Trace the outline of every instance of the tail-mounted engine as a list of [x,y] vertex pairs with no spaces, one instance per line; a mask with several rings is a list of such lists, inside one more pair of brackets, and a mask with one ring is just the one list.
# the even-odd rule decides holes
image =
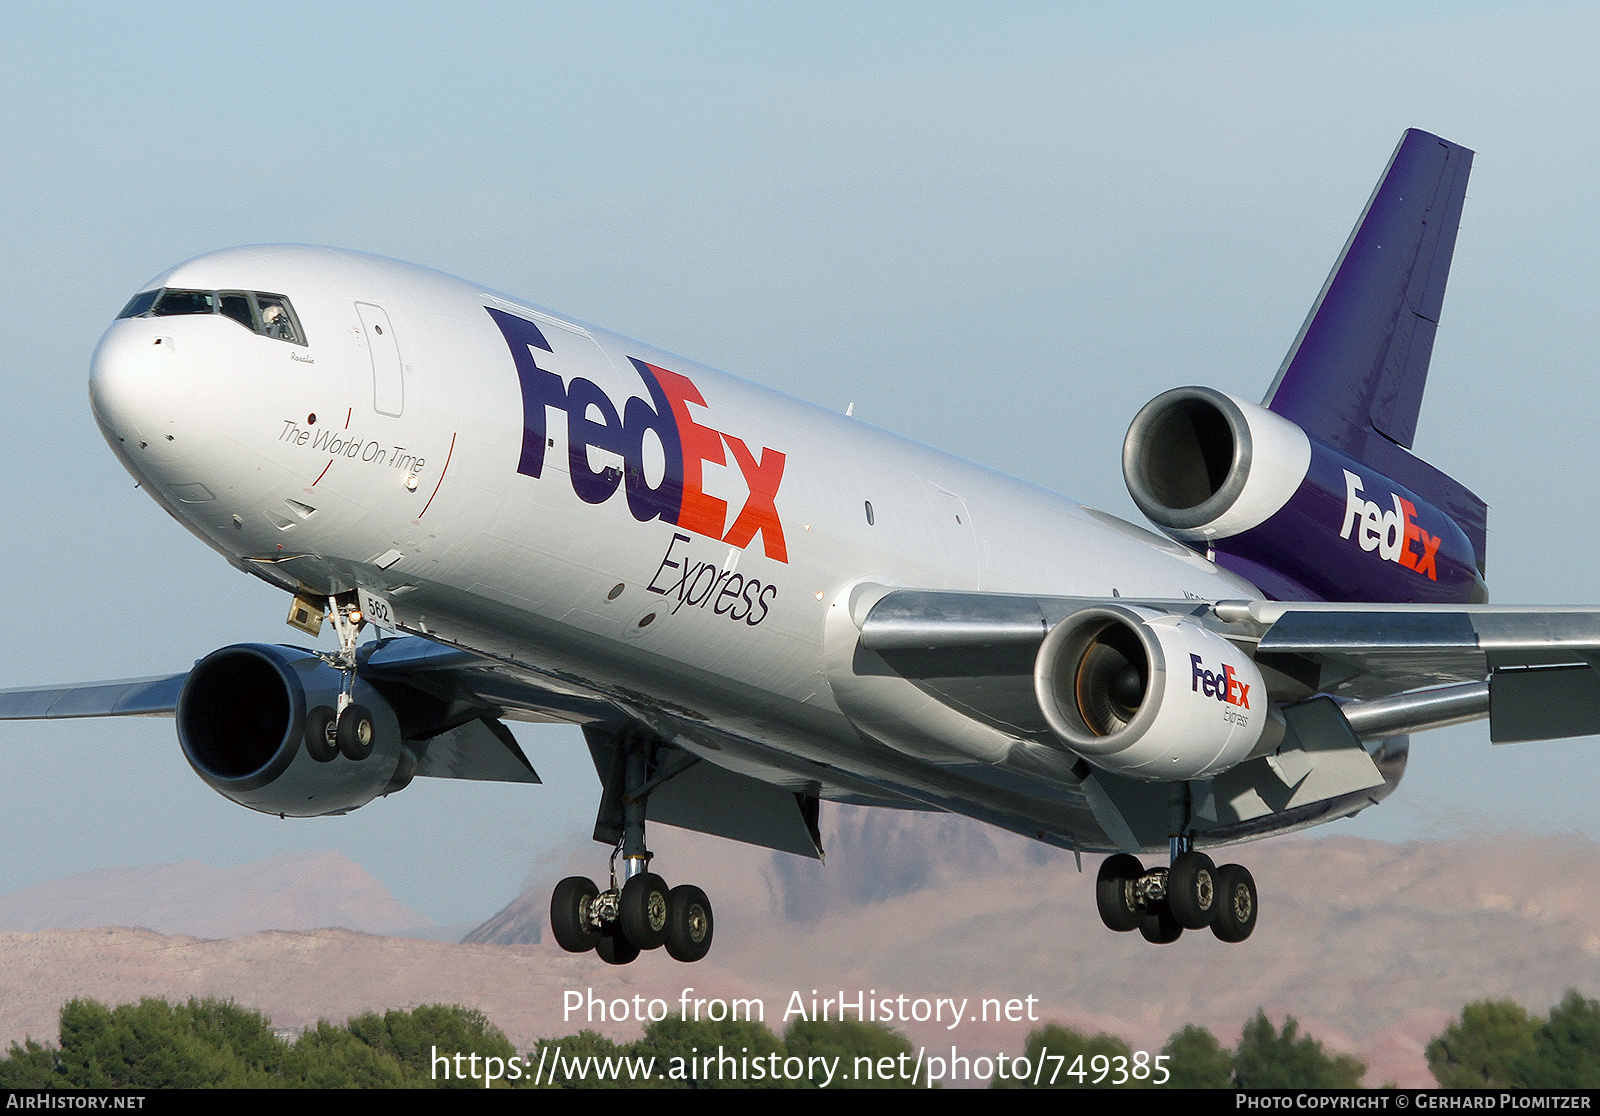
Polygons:
[[1130,495],[1148,518],[1177,540],[1213,552],[1214,559],[1279,599],[1306,599],[1454,603],[1485,599],[1472,545],[1454,520],[1426,500],[1363,463],[1309,435],[1295,423],[1263,407],[1206,387],[1186,387],[1164,392],[1136,415],[1124,443],[1123,468]]
[[1233,644],[1192,622],[1148,609],[1108,605],[1082,609],[1057,624],[1044,639],[1035,661],[1034,690],[1048,726],[1066,747],[1102,769],[1151,782],[1209,778],[1279,743],[1282,722],[1270,717],[1266,688],[1252,659]]
[[377,691],[357,678],[352,698],[367,711],[369,721],[356,754],[371,749],[362,759],[351,759],[330,745],[327,726],[338,701],[343,680],[341,673],[315,654],[295,648],[261,644],[244,644],[220,649],[199,662],[188,677],[176,705],[177,731],[186,759],[208,785],[236,803],[273,815],[306,817],[345,813],[408,784],[417,764],[404,742],[396,713]]

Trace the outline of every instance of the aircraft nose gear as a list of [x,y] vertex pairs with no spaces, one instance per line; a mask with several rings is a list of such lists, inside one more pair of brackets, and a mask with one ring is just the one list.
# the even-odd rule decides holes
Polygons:
[[[669,890],[665,880],[648,869],[652,854],[647,851],[644,834],[649,792],[696,762],[653,738],[625,730],[621,732],[595,731],[603,745],[616,748],[611,777],[606,780],[595,836],[618,834],[611,858],[610,887],[603,892],[586,877],[565,878],[551,893],[551,928],[558,945],[570,952],[594,951],[609,964],[631,963],[641,952],[665,946],[669,955],[680,962],[694,962],[706,956],[712,942],[713,920],[711,904],[701,889],[687,884]],[[659,762],[664,755],[673,755],[673,762]]]
[[[320,656],[344,676],[336,708],[321,706],[309,710],[305,718],[304,737],[307,754],[319,763],[331,762],[340,754],[353,761],[365,760],[372,753],[376,731],[372,714],[366,707],[353,701],[357,662],[356,651],[359,634],[365,622],[353,592],[329,598],[327,614],[333,621],[340,645],[338,652]],[[316,624],[320,628],[321,617],[319,613]]]
[[1187,848],[1175,857],[1170,868],[1145,869],[1137,858],[1127,854],[1114,854],[1102,863],[1096,881],[1097,908],[1104,924],[1113,931],[1126,932],[1138,929],[1145,939],[1158,945],[1176,941],[1186,929],[1196,930],[1209,927],[1218,940],[1233,943],[1245,941],[1254,929],[1259,902],[1252,875],[1242,865],[1228,864],[1215,868],[1208,855]]

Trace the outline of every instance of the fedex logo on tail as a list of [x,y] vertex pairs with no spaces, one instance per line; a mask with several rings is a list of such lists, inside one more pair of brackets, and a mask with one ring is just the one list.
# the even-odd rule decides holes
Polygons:
[[1229,705],[1250,709],[1248,694],[1251,687],[1237,676],[1232,665],[1224,663],[1221,673],[1205,669],[1201,655],[1191,653],[1192,675],[1192,692],[1196,692]]
[[[688,407],[707,408],[701,392],[688,377],[636,359],[629,358],[651,398],[632,396],[619,409],[598,384],[579,376],[566,383],[559,374],[539,366],[540,352],[554,352],[538,326],[526,319],[485,306],[504,335],[516,366],[523,399],[523,440],[517,472],[535,478],[542,476],[548,442],[547,415],[552,409],[566,414],[569,474],[575,494],[586,503],[603,504],[623,488],[631,514],[642,523],[655,518],[742,549],[760,533],[765,556],[787,563],[786,543],[775,503],[787,455],[765,447],[754,453],[743,440],[697,421]],[[729,522],[729,503],[702,490],[704,464],[727,465],[730,454],[744,481],[748,496]],[[653,431],[664,454],[665,466],[660,482],[651,486],[645,472],[645,438]],[[589,449],[605,450],[623,460],[621,471],[611,464],[595,471],[590,464]]]
[[1437,582],[1436,555],[1442,538],[1431,534],[1413,521],[1417,513],[1414,503],[1391,493],[1392,510],[1384,511],[1377,503],[1365,500],[1361,478],[1344,469],[1347,491],[1347,506],[1340,537],[1347,539],[1353,536],[1364,551],[1376,551],[1383,560],[1395,562]]

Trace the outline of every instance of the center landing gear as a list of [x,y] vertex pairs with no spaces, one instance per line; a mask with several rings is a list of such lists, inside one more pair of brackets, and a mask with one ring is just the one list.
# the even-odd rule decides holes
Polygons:
[[651,770],[657,746],[650,738],[617,735],[615,742],[619,748],[613,784],[607,786],[597,830],[603,829],[608,806],[621,799],[621,836],[611,856],[610,888],[602,892],[586,877],[569,877],[555,887],[551,902],[551,928],[558,945],[570,952],[595,951],[607,964],[630,964],[641,952],[665,946],[669,955],[681,962],[695,962],[707,955],[713,938],[714,923],[711,905],[704,892],[690,884],[670,888],[660,876],[650,871],[644,836],[647,798],[650,790],[687,767],[683,763],[666,772]]
[[1226,864],[1217,869],[1207,855],[1186,847],[1172,858],[1171,867],[1146,870],[1137,858],[1127,854],[1115,854],[1103,861],[1096,880],[1097,908],[1106,927],[1121,933],[1138,929],[1147,941],[1161,945],[1176,941],[1186,929],[1210,929],[1219,940],[1232,943],[1246,940],[1254,929],[1258,907],[1256,887],[1249,871],[1239,864]]

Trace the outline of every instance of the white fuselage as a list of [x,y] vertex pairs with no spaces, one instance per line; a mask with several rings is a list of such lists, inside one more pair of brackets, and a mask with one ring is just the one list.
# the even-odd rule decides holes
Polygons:
[[[827,797],[952,808],[1066,843],[1097,844],[1083,800],[1061,786],[1032,785],[1000,755],[891,746],[863,734],[841,710],[827,673],[830,615],[848,618],[851,587],[868,584],[1092,597],[1224,599],[1260,596],[1253,587],[1182,547],[1034,486],[838,414],[436,272],[367,255],[321,248],[276,246],[223,251],[177,266],[148,287],[275,292],[289,297],[305,334],[303,346],[253,332],[221,314],[122,318],[110,327],[96,352],[90,388],[96,415],[121,459],[161,504],[230,560],[286,587],[326,595],[360,588],[388,599],[402,628],[477,651],[556,689],[604,697],[686,747],[726,766]],[[530,476],[525,390],[502,319],[531,323],[546,343],[528,354],[565,392],[587,380],[614,409],[613,423],[661,408],[635,362],[669,373],[684,464],[678,524],[650,517],[644,493],[662,490],[667,461],[659,433],[634,431],[643,475],[633,477],[592,388],[544,411],[544,459]],[[593,439],[573,460],[568,447],[573,428]]]

